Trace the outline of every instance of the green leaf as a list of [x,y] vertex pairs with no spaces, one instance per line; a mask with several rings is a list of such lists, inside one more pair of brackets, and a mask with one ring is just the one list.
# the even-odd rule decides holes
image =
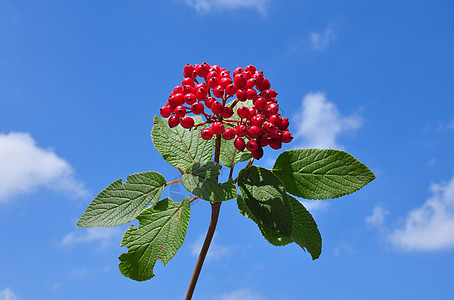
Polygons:
[[344,151],[329,149],[298,149],[285,151],[279,155],[272,170],[283,182],[287,191],[293,195],[307,199],[322,199],[335,198],[355,192],[373,180],[375,176],[366,166]]
[[138,217],[140,227],[136,228],[132,225],[125,233],[122,240],[121,245],[128,247],[128,252],[120,255],[119,258],[121,262],[119,266],[121,273],[126,277],[139,281],[148,280],[154,276],[153,269],[157,260],[160,259],[164,265],[174,256],[183,243],[190,218],[190,213],[189,196],[180,203],[175,202],[167,198],[162,200],[155,205],[144,210]]
[[237,194],[236,187],[234,181],[231,179],[224,183],[218,183],[218,176],[220,173],[221,165],[210,160],[209,162],[195,163],[185,170],[186,173],[183,175],[182,180],[183,186],[191,193],[202,199],[210,201],[224,201],[236,198]]
[[249,210],[250,214],[254,217],[257,224],[279,235],[287,236],[291,234],[292,228],[292,216],[290,202],[282,182],[271,171],[255,166],[241,170],[238,177],[238,185],[244,200],[245,205]]
[[293,223],[293,228],[291,236],[292,240],[296,242],[304,251],[305,247],[311,255],[313,260],[314,260],[320,257],[322,246],[322,239],[316,223],[312,216],[306,209],[300,201],[289,195],[288,195],[291,205],[292,209]]
[[246,205],[244,198],[239,194],[237,198],[237,203],[239,211],[246,217],[254,221],[258,226],[264,238],[270,243],[275,246],[282,246],[293,242],[291,235],[282,235],[270,230],[265,227],[258,224],[259,222],[252,213]]
[[144,172],[134,174],[127,176],[126,182],[122,184],[122,179],[118,179],[112,183],[99,194],[89,205],[79,220],[77,225],[81,227],[89,227],[102,226],[109,227],[124,224],[135,219],[139,214],[148,204],[157,202],[161,195],[166,182],[165,178],[160,174],[156,172]]
[[220,162],[224,165],[229,168],[233,165],[240,161],[246,161],[252,158],[251,152],[247,151],[240,151],[235,148],[233,144],[234,140],[228,140],[222,139],[221,141],[220,158]]
[[[192,130],[185,129],[179,125],[173,128],[168,127],[167,119],[165,119],[155,116],[154,120],[154,124],[151,135],[155,147],[165,160],[175,167],[184,170],[194,163],[197,162],[209,161],[212,157],[212,144],[211,140],[207,140],[201,139],[200,131],[208,126],[204,125]],[[202,118],[198,116],[193,117],[196,124],[202,123]]]

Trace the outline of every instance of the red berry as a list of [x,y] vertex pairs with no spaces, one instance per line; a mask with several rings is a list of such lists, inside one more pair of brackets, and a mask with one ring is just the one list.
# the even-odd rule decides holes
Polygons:
[[230,77],[221,77],[220,81],[219,82],[219,83],[224,89],[229,85],[233,83],[233,82]]
[[184,90],[183,86],[177,86],[173,89],[173,93],[175,94],[179,93],[183,93],[184,91]]
[[180,125],[184,128],[189,129],[193,127],[194,125],[194,119],[188,116],[181,118],[180,121]]
[[246,71],[244,72],[243,73],[243,74],[246,80],[248,80],[252,78],[253,74],[251,72],[247,71]]
[[185,77],[182,81],[182,85],[184,86],[185,85],[189,85],[194,86],[194,81],[193,79],[189,77]]
[[249,65],[244,69],[250,72],[252,74],[254,74],[256,71],[256,67],[252,65]]
[[256,115],[257,113],[256,109],[252,107],[253,108],[249,108],[249,113],[250,117],[252,117]]
[[214,122],[211,126],[211,128],[214,134],[220,134],[224,133],[225,129],[224,125],[220,122]]
[[234,76],[234,83],[238,88],[242,89],[246,87],[247,81],[243,74],[238,74]]
[[268,79],[264,78],[263,79],[260,83],[257,83],[257,89],[261,91],[265,90],[270,89],[270,83]]
[[282,118],[281,121],[280,125],[277,127],[281,130],[284,130],[288,128],[289,124],[289,122],[288,118]]
[[281,139],[283,143],[288,143],[292,141],[293,139],[293,137],[289,131],[282,131],[281,134]]
[[222,71],[221,69],[220,76],[223,78],[227,78],[231,79],[230,76],[230,72],[228,70],[224,69]]
[[239,89],[238,91],[237,89],[236,95],[238,100],[241,101],[246,101],[247,99],[247,93],[245,89]]
[[172,104],[173,103],[177,105],[181,105],[184,104],[185,100],[184,99],[184,95],[182,93],[178,93],[176,94],[175,94],[169,98],[169,100]]
[[207,80],[207,85],[211,88],[215,88],[218,84],[219,86],[219,78],[217,77],[211,77],[211,78]]
[[176,127],[179,123],[179,118],[176,116],[175,115],[171,116],[168,120],[168,124],[170,128]]
[[206,78],[207,82],[208,81],[212,78],[217,78],[219,77],[219,73],[215,70],[213,70],[209,72]]
[[223,134],[223,138],[226,140],[230,140],[234,138],[236,134],[235,129],[231,128],[227,128]]
[[264,98],[260,97],[259,97],[255,100],[254,104],[256,108],[257,109],[263,111],[265,110],[267,106],[267,102]]
[[262,147],[264,147],[268,145],[269,145],[270,138],[266,136],[262,136],[259,141],[259,145]]
[[213,90],[214,97],[215,96],[219,98],[222,98],[224,94],[224,88],[220,85],[216,86]]
[[206,88],[202,87],[199,87],[197,90],[196,94],[196,98],[201,101],[205,99],[207,97],[207,93],[208,93]]
[[186,115],[186,108],[182,106],[177,106],[174,111],[176,116],[180,118]]
[[269,118],[269,122],[273,123],[276,127],[279,127],[280,123],[281,123],[282,119],[280,116],[276,115],[271,115]]
[[232,117],[233,113],[233,110],[229,107],[224,107],[220,115],[221,115],[222,118],[228,118]]
[[242,106],[238,108],[237,111],[238,116],[243,119],[245,118],[246,119],[250,119],[249,108],[245,106]]
[[168,118],[170,116],[171,112],[171,110],[169,106],[163,106],[160,110],[160,115],[164,118]]
[[234,95],[235,94],[237,90],[237,86],[234,84],[229,84],[225,89],[226,94],[230,96]]
[[247,135],[251,138],[257,138],[261,131],[259,127],[255,125],[252,125],[247,131]]
[[196,95],[193,94],[193,93],[189,93],[184,95],[184,100],[187,104],[191,105],[197,101]]
[[211,109],[211,106],[214,101],[216,101],[214,97],[207,97],[205,100],[205,105],[206,107]]
[[242,67],[238,67],[233,71],[233,75],[234,77],[238,74],[240,74],[244,72],[243,68]]
[[267,105],[266,111],[271,115],[274,115],[278,113],[279,108],[278,104],[270,102]]
[[196,102],[191,105],[191,111],[195,114],[202,114],[204,111],[204,106],[203,104],[199,102]]
[[246,89],[253,88],[256,84],[256,79],[254,78],[250,78],[249,80],[248,78],[246,85]]
[[213,134],[213,132],[211,128],[206,128],[201,131],[201,135],[203,139],[208,140],[212,138]]
[[220,102],[215,100],[215,102],[214,100],[211,106],[211,109],[213,113],[218,114],[222,113],[222,112],[224,108],[224,107]]
[[269,145],[271,148],[276,150],[281,148],[282,147],[282,143],[281,140],[277,139],[272,139],[269,141]]
[[184,90],[184,94],[185,94],[189,93],[196,94],[196,90],[194,86],[189,85],[185,85],[184,87],[183,85]]
[[239,137],[237,137],[234,141],[234,145],[237,150],[242,151],[243,151],[245,147],[245,143],[243,139]]
[[247,135],[247,127],[245,125],[241,124],[237,126],[236,130],[236,134],[238,137],[242,137]]
[[183,74],[185,78],[186,77],[192,77],[195,70],[194,66],[188,63],[188,64],[185,65]]
[[281,139],[281,135],[279,130],[277,129],[275,129],[267,134],[273,139],[279,139],[279,140]]
[[261,127],[264,122],[264,118],[263,115],[259,114],[255,115],[255,116],[251,118],[251,124],[253,125],[257,125],[255,126]]
[[246,148],[251,152],[252,152],[256,151],[259,147],[256,142],[257,141],[251,140],[249,140],[246,144]]
[[257,93],[254,89],[250,88],[251,89],[247,89],[247,99],[254,100],[257,98]]
[[206,62],[204,62],[196,67],[196,71],[198,76],[202,77],[206,77],[209,71],[210,67]]
[[258,160],[258,159],[262,158],[264,153],[262,148],[260,146],[258,149],[252,152],[251,153],[253,158]]
[[269,122],[265,122],[263,125],[263,129],[269,134],[273,132],[275,129],[276,128],[275,125]]

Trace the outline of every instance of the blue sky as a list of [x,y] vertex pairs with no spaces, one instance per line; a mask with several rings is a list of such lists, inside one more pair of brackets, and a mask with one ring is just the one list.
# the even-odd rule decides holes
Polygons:
[[[88,1],[24,1],[0,0],[0,239],[0,300],[29,299],[180,299],[184,297],[210,217],[210,204],[199,200],[193,207],[185,243],[166,267],[157,262],[154,279],[139,283],[123,277],[118,270],[118,256],[127,250],[118,246],[127,225],[108,229],[81,229],[74,225],[93,197],[111,182],[133,173],[150,170],[158,171],[169,180],[176,179],[179,173],[162,159],[149,138],[153,117],[165,102],[172,88],[181,82],[184,64],[207,62],[232,70],[239,66],[256,65],[279,93],[278,100],[284,115],[290,118],[290,129],[297,138],[284,149],[304,147],[336,148],[346,150],[372,169],[378,178],[359,192],[334,200],[304,202],[316,219],[323,238],[323,253],[315,262],[296,245],[273,247],[262,238],[256,225],[238,212],[234,200],[223,204],[216,235],[193,299],[250,300],[281,299],[447,299],[453,297],[454,253],[454,107],[453,103],[454,87],[454,3],[449,1],[300,1],[254,0]],[[268,168],[280,152],[267,148],[259,164]],[[182,188],[174,185],[163,194],[178,201],[186,195]]]

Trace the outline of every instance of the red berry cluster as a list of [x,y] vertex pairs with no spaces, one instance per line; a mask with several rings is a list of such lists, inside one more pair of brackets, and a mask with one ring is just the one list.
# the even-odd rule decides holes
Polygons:
[[[220,133],[225,140],[234,140],[234,147],[242,152],[246,147],[255,159],[260,159],[263,155],[263,147],[269,146],[274,149],[280,149],[283,143],[288,143],[294,138],[288,130],[289,122],[287,118],[282,118],[278,112],[279,108],[276,98],[277,92],[271,88],[270,81],[263,76],[263,71],[257,71],[255,66],[251,65],[244,68],[240,67],[236,68],[231,76],[229,71],[216,65],[211,66],[205,63],[195,65],[187,64],[184,68],[182,83],[173,89],[165,106],[160,109],[161,116],[168,119],[169,126],[174,127],[180,124],[184,128],[188,129],[206,124],[211,126],[200,131],[202,138],[207,140]],[[200,124],[195,124],[194,119],[186,114],[204,115],[207,121]],[[247,100],[252,100],[253,107],[240,105]],[[227,100],[233,96],[237,97],[228,107],[226,104]],[[234,108],[241,120],[231,119],[234,113]],[[204,79],[199,84],[198,77]]]

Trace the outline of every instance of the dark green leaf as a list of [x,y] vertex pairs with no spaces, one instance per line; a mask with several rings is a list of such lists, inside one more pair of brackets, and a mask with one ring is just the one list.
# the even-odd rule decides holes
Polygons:
[[106,227],[120,225],[134,220],[137,216],[148,204],[157,202],[161,195],[166,182],[165,178],[160,174],[156,172],[143,172],[129,175],[125,183],[120,179],[113,182],[98,195],[89,205],[79,220],[77,225],[81,227],[87,227],[104,226]]
[[209,162],[195,163],[185,170],[185,173],[182,178],[183,186],[191,193],[202,199],[210,201],[224,201],[236,198],[237,194],[235,183],[230,179],[224,183],[218,183],[218,176],[220,173],[221,165],[210,160]]
[[374,179],[374,175],[366,166],[344,151],[329,149],[298,149],[285,151],[279,155],[272,170],[283,182],[287,191],[296,196],[308,199],[322,199],[335,198],[355,192]]
[[312,216],[306,209],[300,201],[289,195],[288,194],[292,208],[293,224],[293,228],[291,236],[293,241],[295,241],[300,247],[305,248],[311,255],[314,260],[320,256],[322,247],[322,239],[316,223]]
[[138,228],[131,226],[125,233],[122,240],[121,245],[128,247],[128,252],[120,255],[119,258],[121,262],[119,266],[121,273],[126,277],[139,281],[148,280],[154,276],[153,269],[157,260],[160,259],[164,265],[174,256],[183,243],[190,218],[190,213],[189,196],[180,203],[175,202],[167,198],[162,200],[152,207],[147,208],[138,216],[139,224]]
[[[196,129],[189,130],[184,128],[179,125],[173,128],[168,127],[167,119],[165,119],[155,116],[154,123],[151,136],[155,147],[165,160],[175,167],[179,168],[184,170],[194,163],[208,161],[212,159],[212,144],[211,140],[206,140],[202,139],[200,134],[201,130],[207,127],[206,125],[200,126]],[[196,116],[194,118],[196,124],[201,123],[203,118]]]
[[241,170],[238,177],[238,185],[242,195],[244,202],[250,213],[258,224],[266,229],[274,232],[280,236],[287,236],[291,234],[292,228],[292,216],[290,203],[284,187],[281,181],[271,171],[255,166]]

